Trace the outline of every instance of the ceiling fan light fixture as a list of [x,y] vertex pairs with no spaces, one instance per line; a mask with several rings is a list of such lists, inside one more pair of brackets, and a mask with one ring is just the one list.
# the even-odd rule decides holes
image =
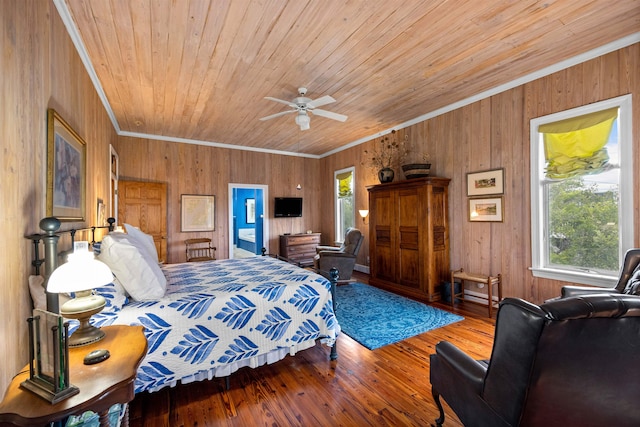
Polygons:
[[301,130],[308,130],[310,127],[310,118],[307,114],[303,112],[299,112],[295,120],[296,124],[300,127]]
[[262,121],[269,120],[286,114],[297,113],[295,120],[296,124],[300,127],[300,130],[306,130],[310,129],[310,113],[323,117],[343,122],[347,120],[348,116],[317,108],[337,101],[328,94],[316,99],[311,99],[306,97],[307,90],[303,86],[297,90],[299,96],[290,101],[283,100],[278,98],[270,97],[265,97],[265,99],[286,105],[291,109],[266,116],[258,119]]

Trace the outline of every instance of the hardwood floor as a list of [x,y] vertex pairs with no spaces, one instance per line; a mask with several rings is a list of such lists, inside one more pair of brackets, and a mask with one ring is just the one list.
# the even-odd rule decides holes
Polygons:
[[[163,389],[155,393],[140,393],[130,405],[130,427],[181,426],[407,426],[428,426],[439,415],[432,398],[429,380],[429,356],[438,342],[445,339],[452,342],[473,357],[479,359],[488,358],[491,352],[495,320],[487,318],[485,308],[467,303],[456,307],[455,312],[466,318],[462,321],[371,351],[362,346],[343,333],[338,340],[339,360],[329,361],[329,349],[321,344],[275,363],[254,369],[243,368],[230,376],[230,388],[225,390],[225,379],[216,379]],[[445,404],[446,426],[459,426],[463,425]],[[358,281],[366,282],[367,276],[358,274]],[[450,311],[450,306],[441,304],[433,305]]]

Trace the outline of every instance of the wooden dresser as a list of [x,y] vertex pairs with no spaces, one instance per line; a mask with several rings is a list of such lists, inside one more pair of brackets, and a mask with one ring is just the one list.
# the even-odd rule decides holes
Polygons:
[[298,263],[302,266],[306,266],[313,265],[313,259],[316,254],[316,247],[320,244],[321,238],[321,233],[313,233],[309,234],[280,235],[280,244],[279,255],[287,259],[292,262]]
[[448,191],[449,178],[427,177],[377,185],[368,187],[369,195],[370,223],[369,227],[370,243],[370,284],[394,292],[429,302],[439,300],[441,283],[450,279],[449,258]]

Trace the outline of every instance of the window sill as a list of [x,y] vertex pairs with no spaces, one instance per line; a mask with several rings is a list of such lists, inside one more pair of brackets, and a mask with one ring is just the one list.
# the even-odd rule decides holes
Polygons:
[[595,286],[597,287],[610,288],[615,286],[618,279],[617,277],[607,276],[595,273],[585,273],[573,271],[560,270],[547,268],[534,268],[530,268],[534,277],[545,278],[579,284]]

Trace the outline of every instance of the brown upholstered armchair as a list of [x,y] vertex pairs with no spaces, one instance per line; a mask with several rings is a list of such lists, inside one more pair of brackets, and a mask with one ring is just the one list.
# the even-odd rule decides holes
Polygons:
[[355,264],[358,253],[364,238],[360,230],[353,228],[347,228],[344,240],[340,247],[324,246],[318,246],[316,249],[316,254],[314,258],[314,267],[319,270],[324,271],[330,271],[331,268],[338,268],[339,281],[350,280]]
[[430,378],[433,396],[440,411],[436,424],[441,427],[445,417],[440,398],[444,398],[465,426],[560,426],[564,427],[615,426],[640,426],[640,406],[637,400],[640,381],[640,365],[637,360],[640,353],[640,297],[622,294],[599,294],[556,300],[537,306],[519,299],[509,298],[502,301],[497,315],[494,344],[490,361],[475,361],[449,342],[444,341],[437,344],[435,353],[430,356]]
[[593,287],[568,285],[563,287],[561,291],[561,298],[565,298],[580,295],[603,293],[618,293],[636,295],[640,295],[640,249],[636,248],[627,251],[625,256],[619,279],[615,287],[611,288]]

